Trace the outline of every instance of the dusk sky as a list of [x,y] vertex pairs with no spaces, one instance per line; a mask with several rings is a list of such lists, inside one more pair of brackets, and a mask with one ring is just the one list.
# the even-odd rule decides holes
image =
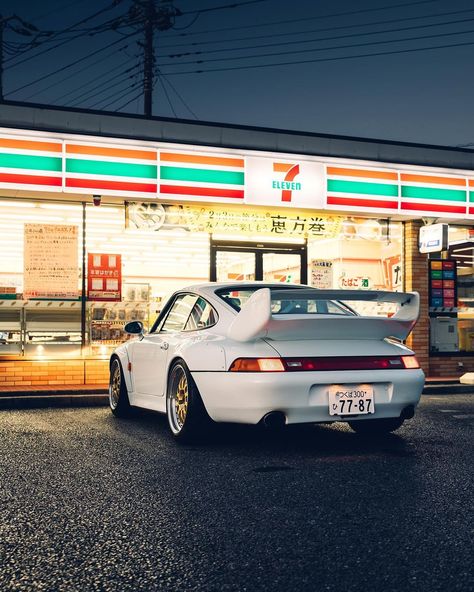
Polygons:
[[[175,0],[173,5],[184,14],[177,16],[173,27],[155,33],[156,80],[153,115],[297,130],[333,134],[455,146],[474,147],[473,86],[472,66],[474,51],[474,2],[467,0],[291,0]],[[3,91],[7,100],[143,114],[142,80],[143,66],[140,25],[129,25],[132,0],[0,0],[0,11],[5,19],[15,14],[40,31],[30,36],[21,35],[20,22],[10,19],[5,26]]]

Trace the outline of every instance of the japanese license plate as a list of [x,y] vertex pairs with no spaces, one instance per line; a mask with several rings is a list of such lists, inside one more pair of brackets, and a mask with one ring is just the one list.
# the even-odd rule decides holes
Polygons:
[[371,414],[375,412],[374,403],[374,398],[373,385],[334,385],[330,386],[328,391],[329,397],[329,415],[354,415]]

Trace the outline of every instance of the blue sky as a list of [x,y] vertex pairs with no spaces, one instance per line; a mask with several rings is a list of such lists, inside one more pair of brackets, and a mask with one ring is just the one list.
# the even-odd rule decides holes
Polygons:
[[[471,107],[473,93],[472,60],[474,49],[474,3],[467,0],[360,0],[356,2],[348,0],[175,0],[174,4],[183,14],[175,18],[174,27],[155,33],[156,68],[160,71],[154,91],[154,115],[385,139],[456,146],[474,144],[474,120]],[[67,106],[141,113],[142,48],[136,43],[143,38],[137,28],[121,26],[117,31],[110,30],[111,21],[127,14],[133,1],[123,0],[112,7],[112,0],[24,0],[18,1],[0,0],[0,10],[5,18],[16,14],[42,31],[53,31],[53,35],[38,37],[39,45],[33,49],[18,45],[32,40],[9,29],[5,30],[4,89],[5,99]],[[81,24],[75,24],[103,9],[101,14]],[[58,32],[72,26],[70,33]]]

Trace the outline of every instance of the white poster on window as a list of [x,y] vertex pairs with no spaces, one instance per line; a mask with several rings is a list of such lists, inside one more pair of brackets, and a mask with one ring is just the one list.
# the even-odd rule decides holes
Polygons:
[[311,286],[320,289],[331,289],[333,286],[333,265],[332,261],[328,260],[311,260]]
[[61,299],[78,297],[78,279],[79,275],[78,262],[78,227],[73,225],[25,224],[24,229],[24,298],[48,298]]

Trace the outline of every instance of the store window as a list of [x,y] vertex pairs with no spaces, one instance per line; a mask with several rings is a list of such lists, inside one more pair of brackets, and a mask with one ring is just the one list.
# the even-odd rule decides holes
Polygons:
[[[403,286],[402,261],[402,224],[382,219],[320,215],[309,212],[253,210],[236,206],[166,205],[155,203],[116,203],[99,205],[29,199],[2,198],[0,202],[0,355],[22,355],[47,358],[82,355],[107,358],[113,348],[129,337],[123,331],[124,323],[139,319],[147,329],[151,327],[169,296],[175,291],[190,285],[210,281],[211,246],[217,240],[252,242],[257,252],[224,251],[216,266],[220,282],[255,277],[255,268],[266,282],[299,283],[307,276],[307,283],[319,288],[376,289],[401,290]],[[188,321],[190,330],[213,324],[216,320],[212,309],[202,306]],[[85,278],[88,295],[84,313],[81,300],[82,288],[83,246],[86,254]],[[48,269],[49,277],[38,275],[43,263]],[[46,241],[41,233],[47,227],[50,231]],[[85,214],[85,245],[82,244]],[[463,328],[466,340],[470,338],[468,330]],[[267,249],[257,253],[263,242]],[[465,294],[471,289],[466,282]],[[32,258],[39,251],[43,256]]]

